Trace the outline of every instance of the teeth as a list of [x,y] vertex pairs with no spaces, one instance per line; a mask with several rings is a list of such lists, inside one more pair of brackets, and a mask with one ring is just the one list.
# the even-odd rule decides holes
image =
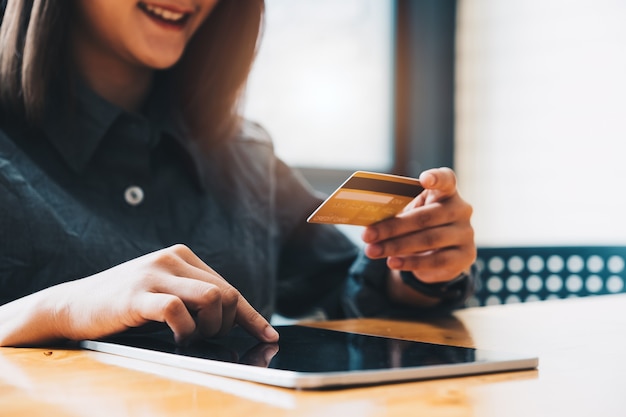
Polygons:
[[145,7],[149,12],[154,14],[166,20],[173,21],[177,21],[183,18],[185,15],[184,13],[174,12],[157,6],[151,5],[146,4]]

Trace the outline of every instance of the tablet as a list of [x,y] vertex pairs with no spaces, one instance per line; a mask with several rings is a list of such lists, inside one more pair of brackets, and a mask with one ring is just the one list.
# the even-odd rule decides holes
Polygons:
[[288,388],[311,389],[354,386],[467,375],[485,373],[530,369],[538,367],[538,358],[524,355],[374,336],[295,325],[276,326],[281,340],[276,344],[261,343],[240,328],[233,329],[228,336],[223,338],[199,340],[187,346],[176,346],[171,335],[163,332],[151,334],[124,334],[100,340],[91,340],[80,342],[83,348],[206,373]]

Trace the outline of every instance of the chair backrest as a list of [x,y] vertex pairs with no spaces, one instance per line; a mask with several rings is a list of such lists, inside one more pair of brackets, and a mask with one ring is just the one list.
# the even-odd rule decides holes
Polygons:
[[466,306],[477,306],[545,300],[550,299],[619,293],[626,291],[626,246],[562,246],[558,247],[478,247],[477,267],[480,272],[480,281],[475,295],[467,301]]

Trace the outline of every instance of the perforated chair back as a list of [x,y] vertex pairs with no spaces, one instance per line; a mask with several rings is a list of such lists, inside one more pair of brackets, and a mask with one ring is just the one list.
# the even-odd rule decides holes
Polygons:
[[516,247],[478,248],[477,266],[480,272],[480,281],[475,295],[467,301],[466,306],[478,306],[535,301],[558,298],[578,297],[619,293],[626,291],[626,246],[564,246],[560,247]]

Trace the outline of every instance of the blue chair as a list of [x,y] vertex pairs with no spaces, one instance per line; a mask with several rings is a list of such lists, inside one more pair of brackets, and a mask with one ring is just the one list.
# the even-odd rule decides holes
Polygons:
[[467,306],[481,306],[573,297],[580,297],[620,293],[626,291],[626,246],[568,246],[546,247],[479,247],[477,261],[480,278],[476,292],[466,303]]

